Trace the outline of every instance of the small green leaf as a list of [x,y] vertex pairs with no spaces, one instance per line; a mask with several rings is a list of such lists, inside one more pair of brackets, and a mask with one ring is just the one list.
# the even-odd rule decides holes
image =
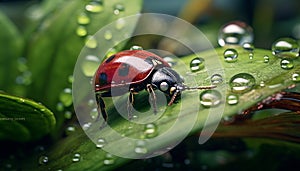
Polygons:
[[22,38],[19,32],[14,24],[0,11],[0,23],[1,27],[0,38],[1,43],[0,50],[0,89],[4,90],[8,92],[13,92],[15,91],[14,86],[16,78],[18,73],[17,64],[17,60],[20,56],[22,48]]
[[[269,50],[255,49],[253,59],[249,59],[249,52],[239,47],[235,47],[239,54],[237,62],[232,63],[228,63],[224,61],[223,53],[226,48],[216,48],[216,50],[223,67],[227,78],[223,78],[227,84],[233,76],[240,73],[247,73],[252,75],[255,79],[256,83],[251,91],[239,94],[239,102],[234,105],[225,104],[225,108],[223,116],[232,116],[254,105],[277,92],[285,89],[291,85],[295,84],[292,80],[291,74],[300,70],[299,60],[294,60],[294,68],[290,70],[282,69],[280,65],[280,59],[272,55]],[[65,139],[54,146],[49,152],[49,158],[54,159],[45,166],[41,166],[41,169],[51,168],[55,169],[72,170],[112,170],[128,162],[130,160],[117,157],[114,157],[114,164],[106,165],[105,162],[107,153],[101,149],[97,149],[95,144],[86,137],[83,132],[79,131],[75,134],[72,134]],[[183,112],[183,116],[187,117],[190,115],[195,103],[200,103],[199,98],[195,99],[194,96],[183,96],[181,102],[167,108],[164,114],[159,120],[155,122],[158,132],[158,136],[168,130],[174,123],[177,119],[177,115],[173,115],[174,113]],[[129,122],[119,117],[117,111],[109,106],[106,107],[110,117],[108,123],[118,133],[128,137],[140,138],[143,133],[144,127]],[[181,122],[178,128],[171,128],[178,130],[175,134],[163,140],[152,143],[149,147],[155,151],[169,146],[173,142],[180,136],[181,132],[191,121]],[[204,125],[210,109],[206,107],[201,107],[198,114],[198,119],[190,133],[199,133]],[[200,85],[205,85],[210,84],[210,79],[205,70],[195,73],[196,79]],[[188,66],[190,61],[197,56],[208,59],[215,53],[211,51],[208,51],[195,55],[184,57],[182,59]],[[112,134],[106,126],[100,132],[97,127],[90,126],[89,131],[98,130],[100,136],[111,136]],[[138,97],[135,101],[138,101],[136,108],[147,110],[149,107],[144,100],[138,98],[146,98],[145,97]],[[74,163],[71,159],[74,153],[80,153],[83,159],[79,162]],[[287,132],[283,131],[279,131],[279,133],[289,135],[289,126],[293,127],[296,124],[283,124]],[[126,110],[126,98],[119,98],[120,108]],[[124,152],[124,154],[135,153],[129,148],[118,148],[118,150]],[[299,117],[296,115],[283,115],[283,121],[290,121],[292,117]],[[120,146],[118,138],[112,143],[115,148]],[[267,63],[263,61],[266,54],[270,58]],[[274,132],[271,128],[264,132],[271,134]],[[264,127],[264,122],[272,121],[272,119],[260,121]],[[228,86],[228,91],[226,95],[232,92]],[[271,138],[279,138],[283,136],[274,136]],[[260,81],[264,81],[264,85],[260,85]],[[180,107],[183,102],[187,106]],[[256,125],[254,120],[251,126]],[[292,134],[298,136],[298,132]],[[244,127],[250,129],[249,125]],[[227,103],[225,100],[220,103]],[[137,116],[142,117],[148,118],[146,116]],[[290,128],[295,131],[297,129]],[[282,124],[278,123],[279,127]],[[215,122],[219,122],[217,119]],[[240,129],[235,127],[233,128]],[[233,129],[228,130],[232,131]]]
[[54,127],[56,122],[53,113],[48,109],[44,106],[31,100],[13,96],[5,94],[0,94],[0,125],[1,129],[0,134],[0,140],[6,140],[22,142],[26,142],[35,140],[39,139],[49,133]]

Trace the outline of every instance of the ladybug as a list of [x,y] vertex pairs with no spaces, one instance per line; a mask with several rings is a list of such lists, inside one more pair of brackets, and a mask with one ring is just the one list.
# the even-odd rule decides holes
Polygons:
[[125,50],[108,57],[98,68],[94,76],[94,87],[98,109],[106,122],[108,117],[105,108],[105,104],[102,97],[110,97],[123,95],[129,92],[128,103],[128,117],[131,118],[131,115],[134,98],[134,94],[136,94],[140,91],[145,90],[149,93],[154,112],[155,115],[157,113],[156,102],[156,96],[154,90],[158,90],[164,93],[170,100],[168,105],[172,105],[180,96],[182,91],[194,89],[210,89],[215,87],[213,86],[190,87],[184,86],[184,81],[180,75],[170,67],[170,65],[160,57],[150,52],[143,50]]

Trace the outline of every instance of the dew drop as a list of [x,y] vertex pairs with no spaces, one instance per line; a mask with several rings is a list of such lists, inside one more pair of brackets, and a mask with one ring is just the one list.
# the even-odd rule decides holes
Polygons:
[[265,82],[263,81],[260,82],[260,87],[265,87]]
[[176,65],[177,63],[174,58],[167,56],[163,58],[171,67]]
[[92,123],[90,122],[86,122],[88,123],[84,123],[82,126],[83,131],[84,130],[88,130],[92,125]]
[[124,28],[125,24],[125,20],[123,18],[119,18],[116,22],[115,26],[117,30],[120,30]]
[[296,82],[300,82],[300,75],[298,73],[294,73],[293,75],[292,73],[292,81]]
[[254,54],[255,53],[251,52],[249,54],[249,59],[252,60],[254,56]]
[[103,162],[104,165],[111,165],[115,163],[115,161],[113,155],[112,155],[109,153],[107,153]]
[[69,75],[68,78],[68,82],[72,84],[74,80],[74,79],[73,75]]
[[98,43],[94,36],[88,35],[86,38],[85,42],[85,46],[88,48],[94,49],[95,48],[98,46]]
[[106,144],[107,143],[105,139],[103,138],[99,138],[96,143],[96,147],[99,148],[103,148]]
[[18,60],[18,64],[17,65],[18,69],[20,72],[24,72],[28,70],[27,61],[27,59],[23,57],[20,57]]
[[237,95],[231,94],[232,95],[228,95],[227,98],[227,103],[230,105],[234,105],[238,103],[239,101],[239,97]]
[[113,11],[115,15],[121,14],[119,13],[122,12],[126,9],[125,8],[122,4],[116,4],[114,7],[114,11]]
[[253,41],[253,32],[252,28],[245,23],[240,21],[232,21],[234,22],[230,22],[221,27],[220,31],[219,29],[218,39],[218,43],[220,46],[231,45],[238,45],[242,46],[245,43],[252,43]]
[[65,133],[67,136],[70,135],[76,131],[75,127],[73,126],[68,126],[65,131]]
[[224,56],[225,61],[228,62],[233,62],[237,61],[238,56],[238,52],[234,49],[226,49],[223,54]]
[[48,163],[49,161],[49,160],[48,156],[43,155],[39,157],[38,162],[40,165],[43,165]]
[[72,112],[68,111],[65,111],[64,116],[65,119],[71,119],[72,117]]
[[59,98],[60,102],[66,107],[70,106],[73,102],[72,99],[72,92],[71,88],[66,88],[60,93]]
[[86,11],[93,13],[99,13],[103,11],[104,10],[103,3],[101,0],[95,0],[93,1],[92,1],[88,4],[85,6]]
[[195,57],[197,58],[192,59],[190,63],[190,69],[192,72],[196,72],[202,70],[204,67],[204,59],[199,57]]
[[223,79],[221,75],[219,74],[215,74],[211,76],[211,83],[214,85],[218,85],[222,83],[223,81]]
[[293,68],[294,66],[293,61],[289,59],[282,59],[280,63],[282,69],[289,70]]
[[75,153],[72,159],[72,162],[79,162],[81,159],[81,155],[79,153]]
[[110,30],[106,30],[104,34],[104,38],[107,40],[111,40],[113,35],[112,36],[112,32]]
[[135,153],[140,154],[146,154],[148,151],[146,147],[146,142],[143,140],[138,140],[136,143],[136,145],[135,150],[134,148]]
[[221,102],[221,98],[222,96],[220,92],[216,90],[207,90],[203,91],[200,95],[200,102],[202,106],[207,107],[213,107],[219,105]]
[[251,75],[247,73],[241,73],[234,75],[230,80],[229,84],[233,92],[240,93],[244,93],[250,91],[255,85],[255,78]]
[[158,132],[157,134],[157,126],[153,123],[149,123],[145,125],[144,129],[144,133],[147,138],[151,138],[157,136]]
[[264,63],[268,63],[269,61],[269,57],[270,56],[266,55],[264,57]]
[[135,45],[131,47],[130,50],[143,50],[143,48],[141,46]]
[[110,48],[106,54],[105,57],[106,55],[106,59],[107,58],[117,53],[117,50],[114,48]]
[[78,26],[76,30],[76,34],[80,37],[83,37],[87,35],[87,30],[85,26]]
[[242,45],[244,50],[246,50],[250,52],[253,52],[254,50],[254,45],[251,43],[245,42],[247,43],[245,43]]
[[86,56],[81,66],[83,72],[85,76],[90,77],[92,77],[95,73],[98,68],[98,67],[100,63],[100,61],[98,57],[91,55],[87,55],[89,56]]
[[88,15],[86,13],[82,13],[78,15],[77,18],[77,23],[81,25],[86,25],[90,23],[90,19]]
[[90,115],[92,119],[92,120],[96,120],[98,116],[98,112],[97,108],[93,108],[90,113]]
[[281,38],[277,40],[272,44],[272,51],[273,55],[278,56],[276,57],[287,58],[297,58],[299,55],[299,46],[296,40],[295,40],[291,38]]

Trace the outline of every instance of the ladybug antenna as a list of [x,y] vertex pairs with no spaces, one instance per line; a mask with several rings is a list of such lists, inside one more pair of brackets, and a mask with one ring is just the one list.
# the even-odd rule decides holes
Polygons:
[[184,90],[201,90],[212,89],[218,87],[215,85],[211,85],[209,86],[205,86],[191,87],[186,86],[185,85]]

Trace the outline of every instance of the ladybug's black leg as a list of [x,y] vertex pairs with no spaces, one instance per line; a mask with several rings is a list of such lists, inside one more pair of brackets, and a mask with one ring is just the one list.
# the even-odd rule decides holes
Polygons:
[[151,84],[147,84],[147,90],[150,96],[151,103],[153,107],[153,110],[154,114],[157,114],[157,107],[156,100],[156,96]]
[[132,87],[129,92],[129,95],[127,105],[128,115],[128,119],[131,120],[132,118],[133,103],[134,101],[134,90]]
[[108,118],[105,108],[105,104],[100,94],[96,94],[96,99],[98,108],[98,112],[97,121],[99,121],[100,117],[99,111],[101,111],[102,117],[104,118],[105,122],[106,122]]

